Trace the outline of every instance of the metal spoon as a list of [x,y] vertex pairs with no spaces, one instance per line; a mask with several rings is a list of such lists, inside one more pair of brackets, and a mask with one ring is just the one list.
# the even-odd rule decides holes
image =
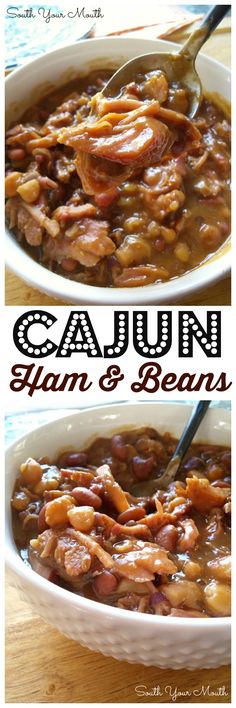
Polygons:
[[159,489],[166,489],[173,480],[174,480],[181,463],[188,449],[199,426],[206,413],[211,401],[199,401],[194,407],[191,415],[185,427],[181,437],[176,447],[174,454],[169,462],[165,471],[160,477],[137,484],[132,491],[136,496],[142,496],[142,487],[146,494],[152,494]]
[[161,52],[141,55],[125,63],[110,79],[102,90],[103,95],[107,97],[117,95],[126,85],[135,80],[138,73],[145,74],[156,70],[164,72],[169,83],[176,82],[180,82],[187,90],[189,94],[189,105],[188,114],[191,119],[196,115],[201,101],[202,89],[201,81],[195,68],[195,60],[200,49],[223,18],[231,8],[231,5],[217,5],[207,13],[199,27],[193,31],[188,39],[178,53]]

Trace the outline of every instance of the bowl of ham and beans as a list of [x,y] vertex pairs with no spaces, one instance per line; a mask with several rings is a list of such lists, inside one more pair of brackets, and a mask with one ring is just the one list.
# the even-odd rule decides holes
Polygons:
[[[219,665],[229,660],[230,574],[230,482],[231,464],[229,411],[221,408],[210,409],[178,472],[176,480],[165,490],[158,489],[158,476],[162,474],[175,448],[177,440],[189,415],[189,406],[178,404],[120,404],[107,407],[90,409],[58,420],[32,432],[9,448],[6,465],[9,522],[7,548],[7,560],[14,573],[15,583],[30,600],[39,613],[66,634],[91,648],[116,657],[161,666],[194,668]],[[178,657],[174,650],[178,631]]]
[[[89,41],[45,55],[13,73],[7,80],[6,187],[6,217],[9,236],[7,264],[25,279],[42,289],[75,302],[157,302],[190,292],[225,275],[229,265],[230,204],[230,120],[229,115],[230,71],[202,55],[197,62],[205,91],[198,114],[193,121],[187,117],[189,100],[188,92],[181,83],[168,83],[165,74],[159,71],[136,75],[131,83],[121,88],[119,95],[103,98],[102,89],[116,67],[125,60],[144,52],[173,49],[175,45],[168,43],[115,38]],[[41,85],[46,75],[48,81]]]

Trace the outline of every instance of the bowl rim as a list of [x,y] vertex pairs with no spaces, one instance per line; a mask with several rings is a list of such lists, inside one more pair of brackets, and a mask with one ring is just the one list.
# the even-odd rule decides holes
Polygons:
[[[215,258],[210,257],[191,270],[166,282],[155,283],[145,286],[130,288],[108,288],[85,284],[50,271],[27,253],[14,238],[11,232],[6,225],[5,234],[5,259],[6,267],[29,285],[55,298],[73,304],[81,303],[107,305],[107,304],[124,305],[149,304],[153,303],[160,304],[177,301],[200,291],[204,288],[209,287],[219,280],[221,281],[229,275],[231,270],[231,260],[230,249],[222,254]],[[125,46],[140,45],[140,50],[148,45],[163,46],[163,52],[166,45],[180,48],[177,43],[159,39],[155,40],[135,37],[97,37],[81,40],[77,43],[67,44],[30,60],[9,74],[6,78],[6,87],[16,80],[31,67],[44,62],[46,58],[50,60],[64,53],[83,52],[83,46],[88,47],[88,43],[96,45],[102,45],[106,55],[106,46],[112,45]],[[224,71],[226,77],[231,78],[231,69],[220,62],[201,53],[201,58],[213,67]],[[199,271],[206,275],[202,279],[199,275]],[[16,257],[12,257],[15,251]]]
[[[32,568],[27,566],[21,558],[14,543],[14,539],[12,533],[11,518],[9,514],[9,501],[11,500],[6,498],[6,510],[5,529],[6,533],[5,556],[6,567],[23,579],[33,587],[59,599],[65,603],[65,608],[68,603],[79,610],[94,612],[109,619],[123,619],[132,624],[137,622],[142,625],[146,624],[155,626],[168,624],[168,628],[182,626],[196,629],[205,627],[209,631],[216,631],[220,628],[231,627],[231,617],[190,618],[149,615],[119,608],[97,601],[86,598],[50,582],[35,572]],[[98,411],[115,407],[120,408],[131,405],[139,408],[144,405],[149,406],[156,405],[156,401],[135,401],[133,402],[115,402],[110,404],[90,406],[79,410],[75,413],[68,412],[54,421],[50,421],[35,427],[31,430],[17,438],[14,442],[7,446],[5,452],[6,457],[14,452],[15,447],[29,437],[35,435],[38,430],[42,430],[54,425],[59,421],[62,423],[69,418],[75,418],[91,411]],[[177,405],[181,405],[181,401],[175,401]],[[168,404],[168,400],[162,402]],[[186,407],[192,405],[187,403]],[[170,401],[169,405],[173,405]]]
[[[158,38],[154,39],[141,37],[126,37],[121,35],[121,36],[92,37],[87,39],[82,39],[77,42],[66,44],[55,49],[49,51],[34,58],[29,59],[29,60],[9,73],[5,78],[5,85],[13,80],[14,80],[18,73],[26,70],[33,65],[45,61],[46,57],[49,58],[70,50],[71,51],[78,51],[80,48],[89,44],[101,44],[104,46],[109,43],[114,44],[127,44],[127,47],[133,44],[139,44],[144,46],[148,44],[154,45],[158,47],[159,44],[165,46],[170,45],[177,49],[180,47],[179,43],[170,41],[168,38],[163,40],[164,39]],[[200,52],[196,60],[202,59],[224,70],[227,75],[231,78],[231,69],[216,59],[207,55],[203,52]]]

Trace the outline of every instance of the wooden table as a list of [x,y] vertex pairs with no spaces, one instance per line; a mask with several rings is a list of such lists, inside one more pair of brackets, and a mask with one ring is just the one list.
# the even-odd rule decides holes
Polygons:
[[[38,291],[28,286],[21,280],[12,273],[6,271],[5,301],[6,305],[20,305],[24,306],[45,305],[60,305],[65,304],[62,300],[57,300]],[[222,280],[210,287],[202,290],[194,296],[184,299],[172,304],[178,304],[205,305],[231,305],[231,295],[230,278]],[[221,62],[226,66],[230,66],[230,18],[226,18],[221,24],[220,27],[208,41],[204,49],[204,53]],[[183,43],[186,35],[186,31],[179,32],[167,37],[167,39]]]
[[[130,664],[106,657],[82,647],[74,641],[66,638],[34,614],[28,605],[20,599],[16,590],[7,578],[6,587],[6,612],[7,620],[6,643],[6,703],[173,703],[169,695],[169,685],[173,693],[177,688],[179,696],[174,703],[230,703],[230,667],[193,671],[167,670]],[[160,686],[161,696],[138,696],[134,687],[143,685],[150,694],[153,688]],[[204,689],[210,693],[198,697],[193,695],[194,690],[200,691]],[[224,688],[224,695],[218,697],[218,692]],[[176,637],[176,651],[178,651],[178,643]]]

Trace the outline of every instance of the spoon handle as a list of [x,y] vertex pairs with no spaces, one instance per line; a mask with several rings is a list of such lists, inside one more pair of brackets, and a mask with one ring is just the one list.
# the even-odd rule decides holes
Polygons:
[[200,49],[214,30],[231,8],[231,5],[216,5],[206,14],[201,23],[199,27],[192,32],[190,36],[181,49],[179,53],[181,55],[186,55],[186,53],[191,56],[192,60],[195,60],[198,53]]
[[177,445],[173,455],[163,475],[156,480],[158,484],[158,488],[162,488],[166,489],[173,480],[174,480],[180,465],[204,416],[209,406],[211,401],[199,401],[194,407],[192,414]]
[[135,485],[135,492],[132,492],[137,496],[141,496],[148,493],[151,495],[158,489],[167,489],[170,483],[174,480],[180,465],[183,459],[206,412],[211,402],[210,400],[206,401],[199,401],[194,407],[191,415],[185,427],[181,437],[176,447],[172,457],[167,466],[164,473],[161,476]]
[[190,445],[197,430],[211,402],[212,401],[206,400],[208,401],[199,401],[194,407],[190,418],[176,447],[173,458],[178,457],[181,462],[187,450]]

